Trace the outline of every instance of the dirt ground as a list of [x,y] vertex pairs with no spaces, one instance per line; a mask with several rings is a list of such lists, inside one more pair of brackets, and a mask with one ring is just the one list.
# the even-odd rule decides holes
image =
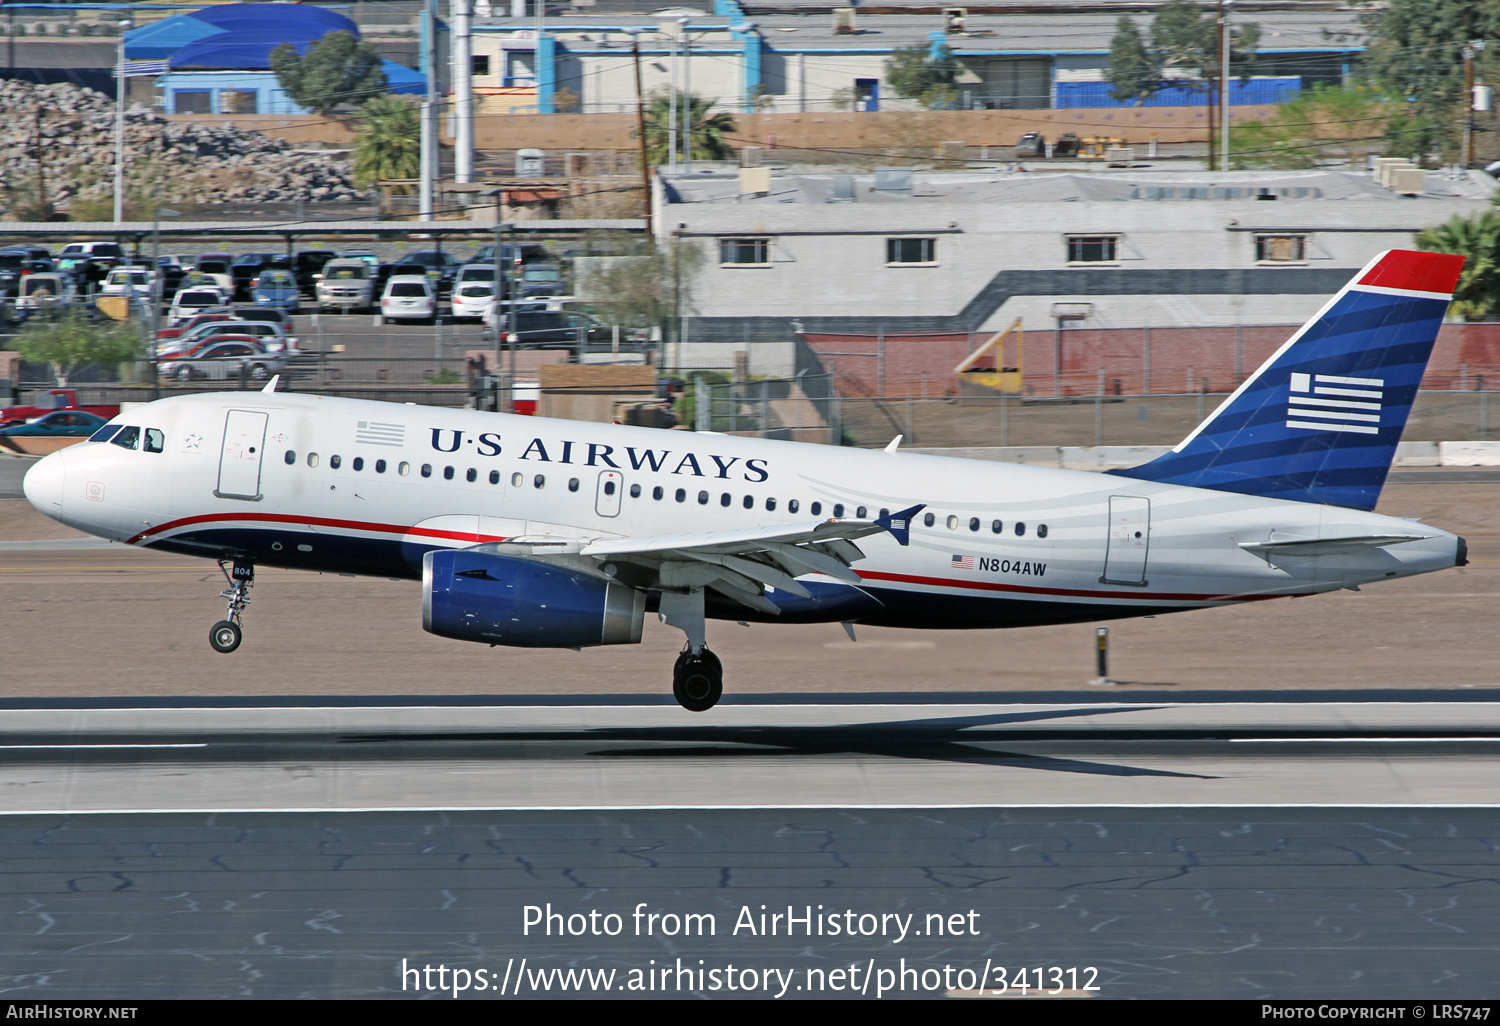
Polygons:
[[[492,648],[434,637],[421,630],[419,584],[265,569],[258,576],[243,647],[231,656],[216,655],[207,644],[208,628],[223,612],[218,569],[203,561],[116,547],[102,550],[0,551],[0,697],[665,693],[682,635],[649,617],[643,645],[570,652]],[[1124,683],[1160,689],[1243,689],[1500,687],[1495,621],[1500,604],[1500,484],[1397,484],[1386,488],[1380,512],[1425,518],[1470,540],[1470,567],[1336,594],[1111,623],[1112,676]],[[776,626],[712,622],[709,642],[726,664],[726,690],[739,692],[976,691],[1079,689],[1093,677],[1093,625],[950,633],[861,628],[852,644],[838,625]],[[0,540],[74,537],[21,500],[0,501]]]

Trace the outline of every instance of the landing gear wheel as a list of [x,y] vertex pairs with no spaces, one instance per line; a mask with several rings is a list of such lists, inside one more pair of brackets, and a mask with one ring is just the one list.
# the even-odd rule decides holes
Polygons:
[[704,648],[698,657],[685,652],[674,669],[673,686],[674,698],[687,710],[697,712],[707,711],[717,704],[722,695],[722,667],[717,657]]
[[238,648],[242,640],[242,631],[238,624],[225,620],[217,622],[212,628],[210,634],[210,643],[217,652],[224,653],[230,653]]

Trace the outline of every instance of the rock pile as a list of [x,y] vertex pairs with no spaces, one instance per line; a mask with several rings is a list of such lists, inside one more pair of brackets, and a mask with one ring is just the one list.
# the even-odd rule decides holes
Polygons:
[[[353,185],[348,157],[292,151],[289,143],[225,124],[175,122],[138,105],[127,110],[125,130],[127,192],[150,195],[159,203],[276,202],[355,200],[365,195]],[[113,196],[115,100],[95,91],[66,84],[36,85],[16,80],[0,80],[0,109],[7,113],[0,125],[0,216],[5,214],[42,179],[48,199],[58,208]]]

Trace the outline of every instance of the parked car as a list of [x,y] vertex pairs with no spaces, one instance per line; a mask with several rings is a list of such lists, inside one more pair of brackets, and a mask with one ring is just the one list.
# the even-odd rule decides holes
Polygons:
[[239,377],[243,370],[251,379],[261,381],[283,369],[289,359],[285,353],[269,353],[247,339],[234,339],[217,342],[203,348],[190,357],[164,361],[158,365],[162,376],[181,381],[189,381],[198,379],[221,380]]
[[235,299],[250,298],[253,286],[258,277],[277,255],[272,253],[244,253],[235,259],[230,270],[235,290]]
[[173,300],[169,310],[168,325],[177,325],[207,308],[225,306],[230,299],[226,293],[216,288],[193,286],[179,291]]
[[522,265],[520,279],[516,293],[518,298],[563,295],[569,291],[560,266],[556,264],[539,262]]
[[48,258],[35,256],[36,250],[24,247],[0,249],[0,296],[14,294],[18,291],[20,279],[27,275],[37,273],[47,273],[55,271],[54,263]]
[[308,250],[296,253],[291,268],[298,286],[304,294],[310,297],[315,296],[316,278],[327,262],[337,257],[336,253],[332,251]]
[[300,309],[300,292],[296,280],[291,271],[279,269],[263,270],[257,278],[251,291],[253,302],[259,307],[267,307],[285,311],[289,313],[297,313]]
[[265,349],[272,352],[297,350],[298,339],[289,333],[283,325],[267,322],[234,320],[204,322],[177,337],[159,341],[157,347],[158,356],[173,352],[180,352],[195,348],[205,339],[226,335],[236,335],[254,339]]
[[401,321],[410,320],[422,320],[431,323],[436,315],[436,289],[425,275],[393,275],[387,282],[381,301],[381,314],[388,319]]
[[55,412],[65,410],[75,411],[80,410],[107,419],[119,415],[120,409],[119,404],[79,406],[76,391],[68,389],[53,389],[36,398],[33,403],[0,409],[0,425],[7,426],[17,424]]
[[281,325],[290,333],[294,333],[294,320],[290,313],[281,309],[263,306],[248,307],[239,306],[232,308],[233,319],[255,322],[264,322]]
[[123,249],[117,243],[99,242],[68,243],[57,255],[54,261],[60,271],[70,271],[93,262],[104,264],[106,268],[124,260],[125,256]]
[[[612,345],[613,329],[587,314],[541,309],[521,309],[517,310],[515,321],[516,344],[521,348],[566,349],[579,349],[585,346]],[[493,329],[486,327],[485,340],[493,345]],[[631,347],[635,348],[639,344],[632,342]]]
[[178,337],[201,324],[212,321],[225,321],[239,319],[235,313],[226,308],[209,308],[192,315],[180,323],[158,330],[156,337],[158,341]]
[[107,422],[106,418],[80,410],[53,412],[26,422],[13,425],[0,429],[0,447],[16,452],[35,455],[53,452],[66,445],[90,436]]
[[450,288],[460,263],[452,254],[445,251],[435,250],[431,251],[418,251],[403,256],[400,261],[401,266],[420,266],[439,292],[447,292]]
[[149,302],[152,298],[154,287],[154,274],[145,268],[129,266],[115,268],[109,272],[102,284],[99,294],[103,296],[128,296],[135,300]]
[[469,263],[458,270],[452,286],[451,308],[454,319],[482,320],[495,299],[495,275],[493,265]]
[[334,307],[346,312],[355,307],[367,311],[373,304],[373,274],[369,264],[357,258],[338,258],[327,263],[318,277],[316,292],[319,311]]
[[232,264],[229,260],[211,259],[206,257],[200,257],[195,267],[186,277],[186,283],[193,284],[211,283],[216,284],[232,298],[236,288],[232,270]]
[[17,315],[24,318],[72,302],[77,293],[71,275],[59,273],[35,273],[21,277],[15,307]]

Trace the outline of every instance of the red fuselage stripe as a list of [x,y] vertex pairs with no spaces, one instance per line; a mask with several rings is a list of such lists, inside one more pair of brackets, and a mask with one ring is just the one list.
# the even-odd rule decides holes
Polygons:
[[321,527],[436,538],[477,543],[503,540],[503,536],[489,536],[468,532],[449,531],[401,525],[279,514],[237,513],[233,514],[209,514],[184,518],[151,528],[129,539],[127,544],[137,544],[150,537],[183,527],[214,522],[248,522],[275,523],[311,527]]

